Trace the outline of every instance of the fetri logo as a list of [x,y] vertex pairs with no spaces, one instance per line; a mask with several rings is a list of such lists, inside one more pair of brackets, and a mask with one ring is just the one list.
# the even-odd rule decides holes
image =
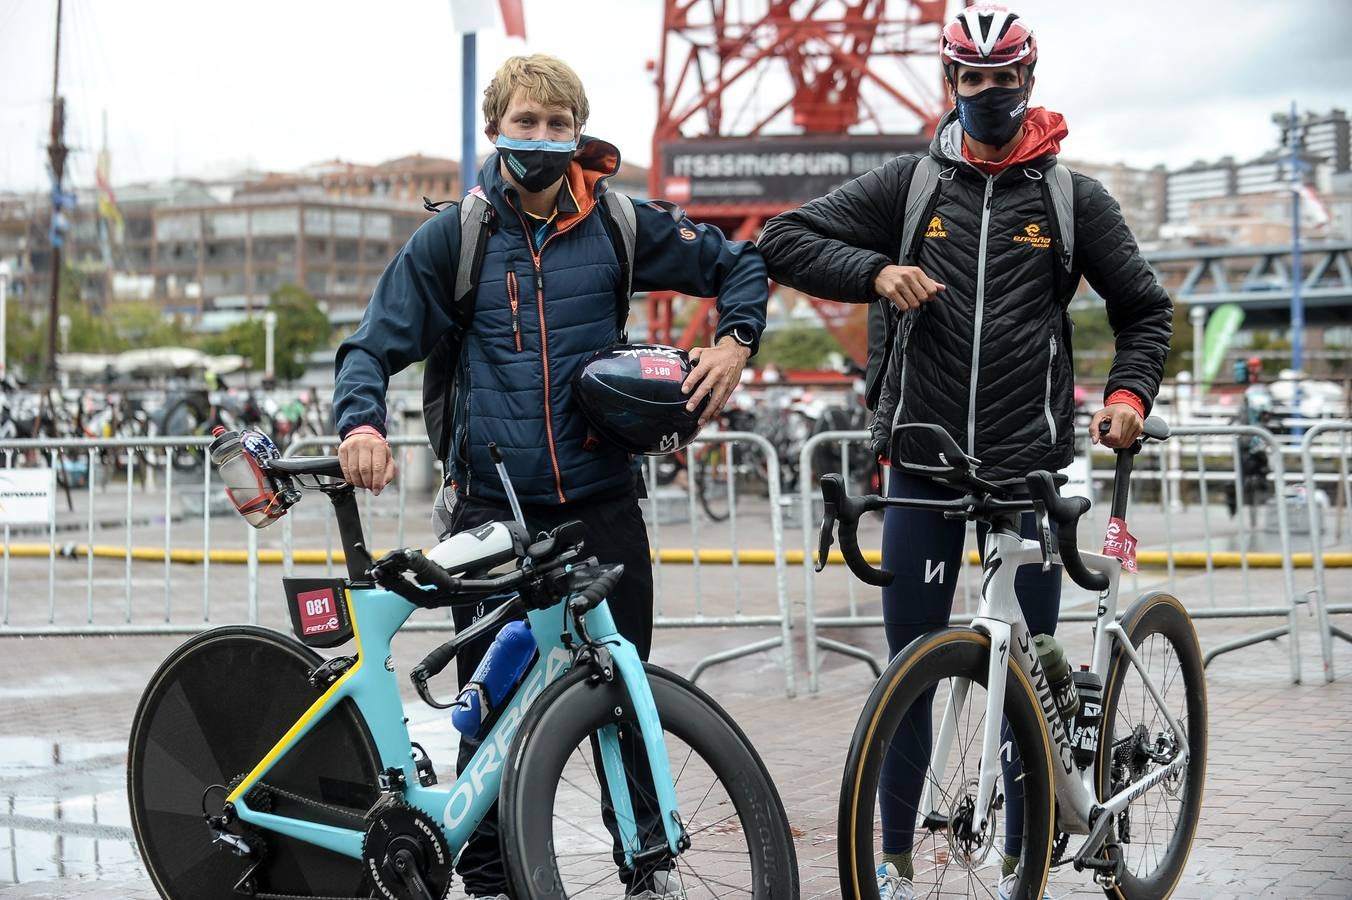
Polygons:
[[1015,242],[1027,243],[1036,248],[1049,248],[1051,245],[1051,238],[1041,234],[1040,226],[1036,223],[1029,223],[1024,228],[1023,234],[1017,234],[1012,237]]
[[947,238],[948,235],[940,217],[936,215],[931,218],[928,227],[924,237],[928,239],[941,238]]

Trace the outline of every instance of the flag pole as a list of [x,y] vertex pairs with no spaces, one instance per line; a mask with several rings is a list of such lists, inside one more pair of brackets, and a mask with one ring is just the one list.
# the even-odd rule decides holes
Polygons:
[[1288,141],[1291,179],[1292,205],[1291,298],[1290,311],[1291,323],[1292,367],[1294,374],[1293,397],[1294,417],[1298,421],[1292,433],[1297,437],[1303,436],[1304,430],[1299,423],[1301,416],[1301,395],[1300,386],[1303,361],[1303,333],[1304,321],[1300,223],[1301,219],[1301,183],[1299,151],[1300,145],[1296,103],[1292,100],[1289,124]]
[[475,79],[476,69],[476,33],[471,31],[463,34],[462,39],[462,125],[461,176],[462,196],[477,184],[477,170],[474,151],[477,118],[475,109],[476,89]]

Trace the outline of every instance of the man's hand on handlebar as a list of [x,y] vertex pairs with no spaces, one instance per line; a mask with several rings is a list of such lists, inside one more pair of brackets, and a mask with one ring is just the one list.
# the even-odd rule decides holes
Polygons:
[[[1091,421],[1089,431],[1091,442],[1095,444],[1101,443],[1110,448],[1123,449],[1130,447],[1143,433],[1143,420],[1134,408],[1125,403],[1117,403],[1106,406],[1095,413]],[[1104,434],[1101,430],[1103,422],[1109,422],[1109,428]]]
[[350,433],[340,444],[338,454],[342,470],[347,481],[357,487],[366,488],[379,495],[382,489],[393,481],[397,473],[396,465],[387,442],[379,435],[367,432]]

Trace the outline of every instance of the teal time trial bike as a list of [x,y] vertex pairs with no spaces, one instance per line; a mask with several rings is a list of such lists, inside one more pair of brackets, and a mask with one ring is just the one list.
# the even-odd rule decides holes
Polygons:
[[[498,522],[461,536],[445,566],[414,549],[396,550],[375,561],[366,548],[354,493],[335,458],[279,458],[246,435],[243,442],[260,485],[259,496],[241,503],[239,484],[231,493],[241,510],[277,517],[300,498],[299,486],[321,491],[332,501],[346,557],[346,578],[283,578],[297,637],[247,625],[216,627],[192,638],[174,651],[152,676],[134,716],[127,761],[132,828],[154,886],[168,900],[373,897],[391,900],[437,900],[449,894],[455,857],[493,802],[499,802],[502,852],[515,899],[649,896],[657,880],[665,896],[781,899],[798,897],[797,866],[786,813],[765,766],[739,727],[708,695],[675,674],[641,662],[633,645],[617,633],[605,597],[623,571],[585,558],[579,522],[531,540],[523,523]],[[481,601],[491,612],[435,650],[409,673],[419,696],[440,709],[427,684],[465,645],[511,619],[525,618],[538,646],[513,698],[485,720],[478,750],[461,776],[443,786],[423,748],[409,738],[390,641],[415,611]],[[351,642],[351,653],[323,658],[308,645],[339,646]]]

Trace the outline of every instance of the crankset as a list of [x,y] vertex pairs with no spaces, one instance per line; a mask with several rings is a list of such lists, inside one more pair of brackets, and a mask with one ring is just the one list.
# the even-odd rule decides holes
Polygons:
[[392,799],[377,805],[368,815],[362,853],[363,866],[377,898],[384,900],[441,900],[448,896],[451,884],[453,857],[440,826],[423,812],[400,800]]

